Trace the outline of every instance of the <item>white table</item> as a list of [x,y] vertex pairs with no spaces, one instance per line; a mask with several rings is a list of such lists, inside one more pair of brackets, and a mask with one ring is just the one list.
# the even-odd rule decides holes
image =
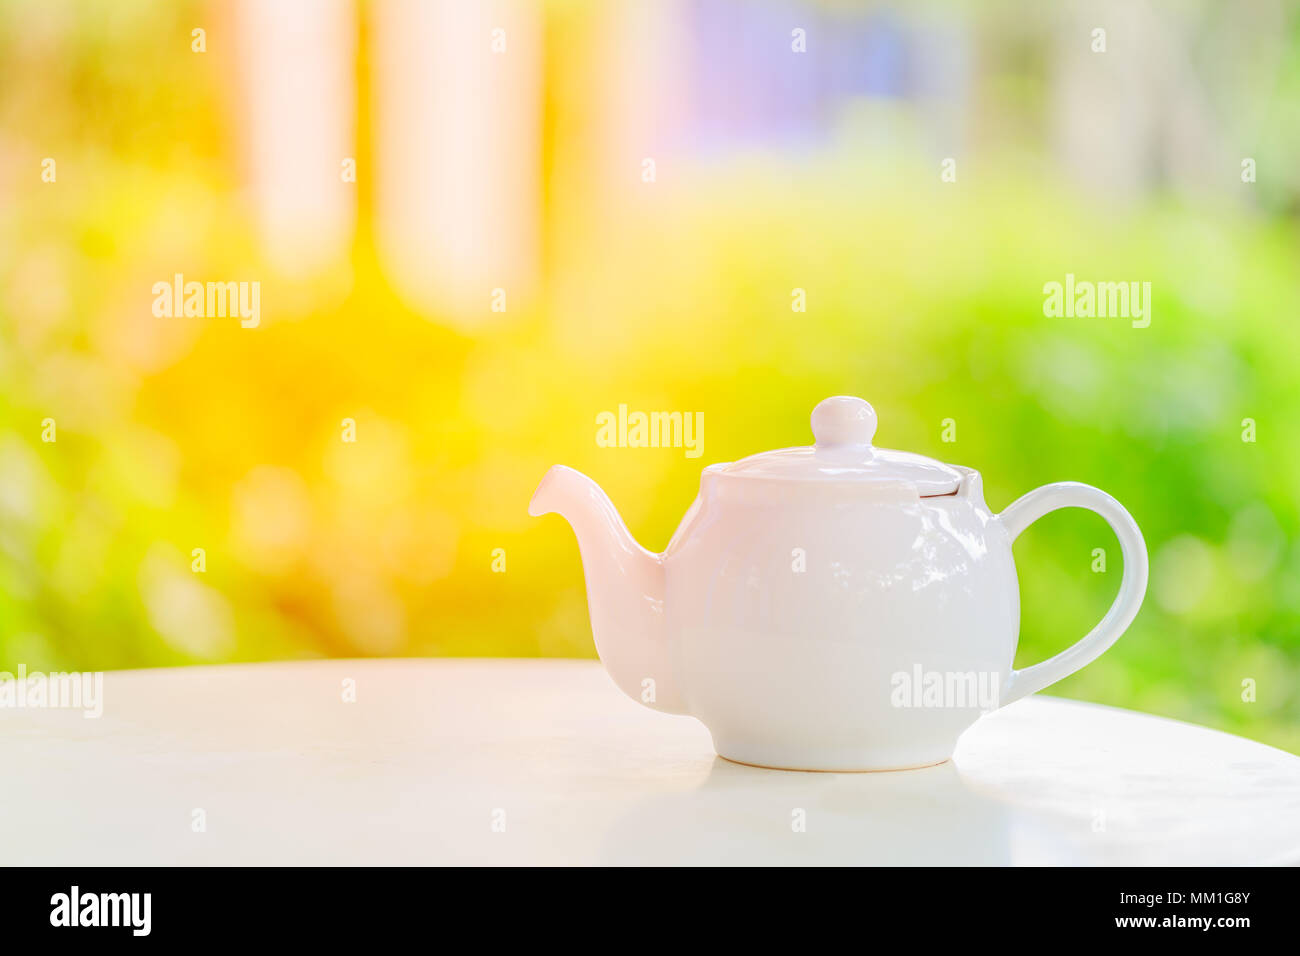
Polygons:
[[[622,863],[1093,864],[1234,864],[1300,862],[1300,758],[1263,745],[1185,724],[1113,709],[1037,696],[987,716],[963,737],[954,760],[936,768],[891,773],[825,774],[760,770],[715,758],[707,731],[695,720],[656,714],[623,697],[592,661],[370,660],[116,672],[105,675],[103,717],[58,710],[0,709],[0,862],[23,864],[565,864]],[[342,701],[346,679],[356,680],[356,703]],[[791,826],[802,809],[807,831]]]

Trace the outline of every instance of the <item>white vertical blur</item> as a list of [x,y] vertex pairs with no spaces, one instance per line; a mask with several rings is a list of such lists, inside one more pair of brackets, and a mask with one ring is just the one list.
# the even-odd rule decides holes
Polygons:
[[[378,249],[391,282],[403,297],[431,316],[468,329],[492,319],[493,289],[503,289],[508,312],[529,300],[537,282],[541,199],[542,5],[534,0],[378,0],[374,5],[376,208]],[[493,41],[505,43],[505,52],[493,52]]]
[[355,156],[357,14],[352,0],[239,0],[236,15],[246,118],[250,186],[261,238],[271,265],[290,275],[307,275],[338,265],[348,254],[356,219],[356,185],[342,180],[343,161]]
[[[1056,55],[1052,56],[1051,111],[1056,152],[1075,179],[1110,197],[1133,200],[1159,187],[1218,188],[1226,182],[1232,195],[1241,195],[1235,175],[1237,159],[1227,146],[1233,139],[1232,121],[1217,110],[1211,98],[1211,83],[1205,65],[1193,58],[1196,50],[1206,59],[1221,48],[1223,30],[1216,28],[1214,5],[1174,5],[1164,10],[1120,0],[1090,0],[1064,7],[1058,22]],[[1093,52],[1093,30],[1106,29],[1106,52]],[[1257,55],[1267,56],[1266,35],[1250,40]],[[1251,20],[1232,16],[1235,25]]]
[[688,115],[692,38],[689,31],[689,8],[683,0],[656,0],[652,3],[615,3],[602,7],[605,40],[596,48],[596,71],[603,81],[594,93],[600,113],[599,126],[607,132],[599,167],[589,172],[612,195],[623,199],[647,195],[642,181],[643,161],[648,158],[662,164],[670,152],[682,145],[684,117]]

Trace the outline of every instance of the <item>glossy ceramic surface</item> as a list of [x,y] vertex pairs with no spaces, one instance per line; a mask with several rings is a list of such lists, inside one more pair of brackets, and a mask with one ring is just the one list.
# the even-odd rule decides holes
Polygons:
[[[1099,489],[1067,481],[1030,492],[996,516],[987,507],[977,471],[872,446],[877,415],[861,398],[837,397],[821,402],[812,414],[815,446],[770,452],[704,470],[699,494],[663,554],[651,554],[634,541],[609,499],[590,479],[562,465],[550,469],[532,499],[530,514],[561,513],[579,537],[597,653],[620,689],[658,711],[694,715],[707,726],[722,757],[754,765],[807,770],[883,770],[929,765],[949,758],[959,735],[982,714],[1055,682],[1090,662],[1118,639],[1137,613],[1146,588],[1147,558],[1140,530],[1120,504]],[[1082,507],[1101,513],[1120,539],[1124,568],[1119,595],[1105,618],[1081,641],[1045,662],[1018,672],[1012,669],[1019,627],[1019,595],[1011,543],[1040,515],[1065,507]]]

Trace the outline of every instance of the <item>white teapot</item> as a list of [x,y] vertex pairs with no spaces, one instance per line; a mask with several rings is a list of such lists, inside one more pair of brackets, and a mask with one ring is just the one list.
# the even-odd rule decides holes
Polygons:
[[[607,495],[588,477],[563,465],[550,468],[530,501],[530,515],[560,512],[578,535],[597,652],[622,691],[653,709],[696,717],[710,729],[717,754],[734,761],[771,768],[835,771],[905,769],[938,763],[950,758],[960,734],[983,713],[1041,689],[1087,665],[1114,643],[1134,619],[1145,594],[1148,565],[1143,535],[1116,499],[1091,486],[1069,481],[1042,486],[995,515],[984,502],[980,473],[917,455],[872,447],[877,415],[864,399],[834,396],[819,403],[811,414],[815,446],[778,450],[704,468],[699,493],[662,555],[650,553],[633,539]],[[1119,595],[1101,622],[1079,642],[1048,660],[1020,671],[1012,668],[1019,630],[1019,593],[1011,543],[1036,518],[1065,506],[1091,509],[1106,519],[1119,539],[1124,563]]]

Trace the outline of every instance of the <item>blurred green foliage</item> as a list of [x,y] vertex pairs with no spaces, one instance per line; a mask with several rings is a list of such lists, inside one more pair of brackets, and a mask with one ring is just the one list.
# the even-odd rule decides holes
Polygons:
[[[979,468],[995,510],[1042,483],[1070,478],[1099,486],[1124,502],[1143,529],[1152,558],[1151,591],[1135,626],[1110,652],[1051,692],[1203,723],[1300,752],[1300,552],[1295,477],[1300,467],[1300,298],[1296,220],[1213,194],[1112,202],[1075,190],[1042,155],[1007,144],[962,161],[960,185],[940,183],[935,159],[906,139],[885,152],[858,147],[849,128],[835,148],[811,157],[738,156],[724,165],[682,162],[648,199],[594,199],[573,144],[549,154],[546,294],[472,336],[413,310],[392,293],[363,222],[346,275],[291,282],[261,263],[238,188],[219,78],[189,60],[185,8],[131,3],[112,16],[86,4],[69,28],[33,29],[6,5],[0,24],[0,668],[99,668],[361,654],[592,655],[580,564],[567,526],[526,518],[526,501],[547,466],[562,461],[597,478],[646,547],[661,549],[694,496],[701,465],[810,440],[807,414],[819,399],[838,392],[868,397],[881,416],[877,442]],[[1017,544],[1024,618],[1017,665],[1034,663],[1074,642],[1106,611],[1122,573],[1117,544],[1098,516],[1066,511],[1041,520]],[[251,333],[208,325],[187,333],[150,316],[150,284],[179,270],[198,275],[247,274],[264,275],[265,326]],[[597,448],[595,415],[619,407],[705,412],[704,458],[691,461],[680,450]],[[1152,325],[1136,330],[1124,319],[1045,318],[1042,285],[1065,277],[1152,282]],[[549,114],[580,115],[573,83],[560,82]],[[337,435],[341,418],[356,418],[360,439],[345,459]],[[39,183],[40,157],[59,156],[59,185]],[[194,547],[206,549],[206,575],[190,572]],[[790,311],[792,289],[807,290],[807,313]],[[45,417],[58,420],[58,442],[40,441]],[[506,574],[490,569],[496,548],[507,554]],[[957,441],[941,441],[943,420],[955,420]],[[1242,441],[1245,418],[1255,420],[1257,441]]]

